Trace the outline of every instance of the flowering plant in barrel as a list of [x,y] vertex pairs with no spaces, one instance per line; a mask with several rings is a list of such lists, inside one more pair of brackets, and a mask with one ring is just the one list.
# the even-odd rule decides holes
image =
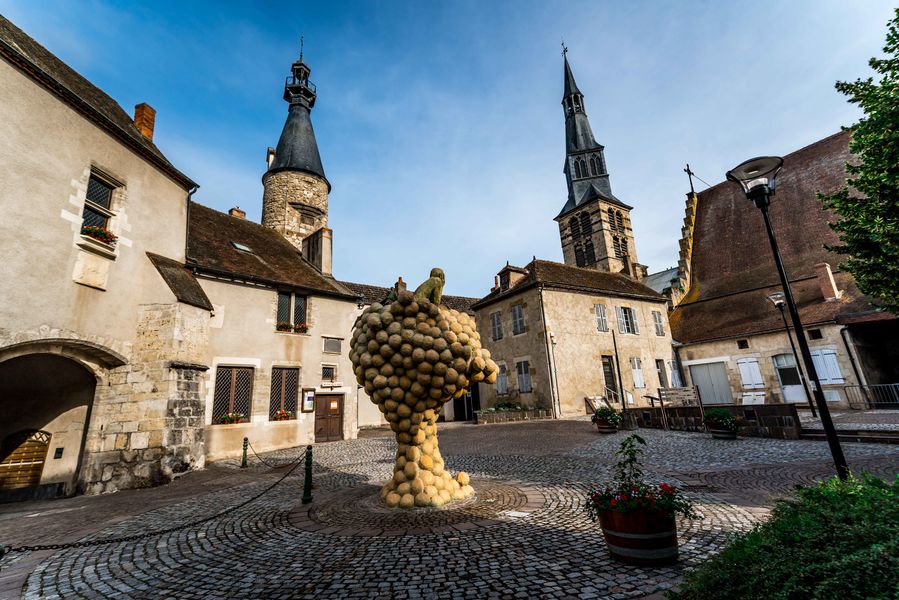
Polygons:
[[612,408],[603,406],[596,409],[591,417],[591,421],[595,424],[601,433],[615,433],[623,418]]
[[739,428],[739,423],[736,418],[729,410],[722,408],[710,408],[705,411],[703,422],[712,434],[713,438],[720,439],[736,439],[736,434]]
[[623,562],[641,565],[662,565],[677,561],[678,552],[675,514],[695,519],[691,501],[676,488],[668,483],[651,484],[644,481],[639,457],[646,442],[640,435],[633,434],[625,438],[616,452],[619,459],[614,468],[614,477],[611,484],[593,491],[587,499],[586,510],[592,521],[599,521],[611,556]]

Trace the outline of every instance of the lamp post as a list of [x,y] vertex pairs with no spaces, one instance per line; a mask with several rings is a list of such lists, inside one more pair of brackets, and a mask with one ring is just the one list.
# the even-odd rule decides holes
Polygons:
[[805,368],[811,383],[813,394],[839,479],[846,479],[850,473],[839,441],[807,343],[803,334],[804,330],[795,304],[774,233],[771,226],[768,209],[771,197],[775,191],[776,177],[783,166],[783,159],[779,157],[758,157],[746,161],[726,173],[727,179],[738,183],[747,197],[761,211],[783,291],[786,306],[789,311]]
[[806,378],[802,372],[800,366],[800,362],[786,318],[785,311],[785,304],[783,292],[777,292],[766,296],[780,312],[788,338],[798,373],[802,382],[804,391],[813,417],[817,418],[817,414],[811,394],[809,390]]

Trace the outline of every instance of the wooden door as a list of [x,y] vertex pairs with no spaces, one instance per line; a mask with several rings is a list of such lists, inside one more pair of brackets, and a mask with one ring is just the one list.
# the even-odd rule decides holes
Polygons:
[[724,362],[716,362],[704,364],[693,365],[689,367],[693,384],[699,391],[703,404],[733,404],[734,402]]
[[620,402],[618,396],[619,392],[614,367],[614,360],[612,356],[601,356],[602,365],[602,369],[605,387],[610,391],[603,391],[603,396],[612,396],[608,398],[610,403],[615,402]]
[[12,435],[4,440],[0,465],[0,489],[9,489],[33,487],[39,485],[51,437],[49,433],[41,431],[23,431]]
[[315,443],[323,442],[334,441],[343,439],[342,428],[342,420],[344,399],[344,395],[332,394],[316,394],[315,399]]

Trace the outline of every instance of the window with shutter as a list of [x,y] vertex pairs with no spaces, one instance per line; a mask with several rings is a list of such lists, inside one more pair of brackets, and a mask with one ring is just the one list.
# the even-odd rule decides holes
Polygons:
[[640,358],[636,357],[632,357],[629,359],[635,388],[645,388],[645,382],[642,367],[642,362]]
[[501,317],[501,312],[498,311],[490,314],[491,323],[492,339],[495,340],[501,340],[503,336]]
[[518,335],[525,332],[525,323],[523,311],[523,306],[519,304],[512,306],[512,327],[513,335]]
[[618,328],[620,333],[639,334],[639,328],[637,323],[636,314],[633,309],[626,307],[616,307],[616,315],[618,318]]
[[652,311],[653,322],[655,328],[655,332],[657,336],[664,336],[665,334],[663,319],[662,315],[660,311]]
[[842,374],[838,362],[836,352],[832,349],[816,349],[811,351],[814,366],[822,385],[829,385],[846,383]]
[[508,375],[507,368],[505,364],[501,364],[499,367],[499,371],[497,376],[496,387],[496,393],[499,395],[504,395],[508,394]]
[[671,385],[674,387],[683,387],[683,386],[677,366],[676,361],[670,360],[668,363],[669,369],[671,376]]
[[606,313],[605,305],[601,304],[595,304],[594,308],[596,319],[597,330],[603,332],[608,332],[608,325]]
[[528,393],[532,392],[532,385],[530,371],[529,361],[523,361],[516,363],[516,367],[519,392],[522,393]]
[[742,387],[745,389],[760,389],[765,387],[763,378],[760,372],[758,358],[741,358],[737,360],[737,365],[741,375]]

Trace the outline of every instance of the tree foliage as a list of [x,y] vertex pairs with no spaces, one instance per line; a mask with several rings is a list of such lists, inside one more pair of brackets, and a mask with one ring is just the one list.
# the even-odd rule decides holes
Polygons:
[[848,185],[833,195],[820,196],[826,207],[834,210],[839,218],[831,226],[839,235],[842,244],[828,248],[849,257],[840,265],[853,275],[861,291],[871,298],[879,301],[890,312],[899,314],[899,8],[889,24],[883,58],[871,58],[869,64],[878,76],[849,82],[837,82],[836,89],[848,97],[848,101],[859,105],[865,115],[851,129],[850,151],[858,158],[857,162],[847,165]]

